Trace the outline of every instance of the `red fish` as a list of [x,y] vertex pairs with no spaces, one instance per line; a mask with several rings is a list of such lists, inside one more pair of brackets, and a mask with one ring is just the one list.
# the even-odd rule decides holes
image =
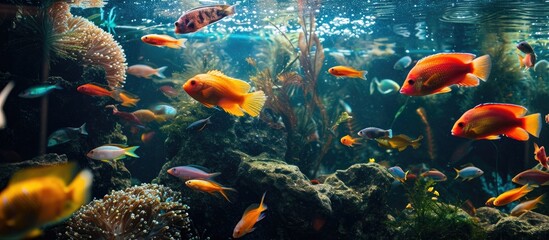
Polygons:
[[547,157],[546,152],[544,146],[540,147],[535,143],[534,142],[535,151],[534,149],[535,158],[545,169],[549,169],[548,163],[549,157]]
[[166,35],[153,34],[149,34],[142,37],[141,40],[146,43],[154,46],[163,47],[175,48],[177,49],[182,48],[186,48],[185,43],[188,39],[176,39],[170,36]]
[[428,56],[422,59],[412,68],[402,86],[400,93],[411,96],[423,96],[433,94],[451,92],[450,86],[455,85],[468,87],[479,86],[479,80],[486,81],[490,73],[491,67],[490,55],[486,55],[476,58],[474,54],[464,53],[440,53],[434,55]]
[[528,133],[538,138],[541,130],[541,115],[538,113],[525,116],[527,109],[519,105],[496,103],[486,103],[478,105],[464,113],[455,123],[451,131],[452,135],[462,137],[473,139],[488,139],[490,140],[499,139],[501,134],[517,140],[524,141],[529,139]]
[[178,96],[179,94],[179,92],[175,89],[172,87],[168,85],[164,85],[164,86],[159,87],[159,89],[166,97],[173,98]]
[[535,169],[530,169],[517,174],[512,180],[512,182],[523,185],[527,185],[526,184],[534,186],[545,186],[549,185],[549,173],[545,172]]
[[365,74],[366,76],[367,72],[368,71],[361,70],[357,70],[351,67],[345,66],[336,66],[329,69],[328,72],[333,75],[337,77],[339,77],[360,78],[364,80],[366,80]]
[[186,12],[174,23],[175,27],[175,33],[179,34],[190,33],[195,32],[204,27],[210,24],[217,22],[223,18],[235,14],[235,5],[214,5],[210,6],[203,6],[189,10]]
[[103,86],[99,84],[91,83],[90,83],[79,86],[77,89],[78,92],[88,95],[93,96],[106,97],[104,96],[110,97],[120,102],[122,106],[130,107],[134,107],[140,99],[136,96],[132,94],[121,89],[108,90],[106,86]]

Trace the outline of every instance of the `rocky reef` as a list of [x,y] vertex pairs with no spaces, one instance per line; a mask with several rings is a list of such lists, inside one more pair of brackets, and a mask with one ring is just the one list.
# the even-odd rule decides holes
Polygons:
[[523,214],[518,217],[511,216],[494,208],[482,207],[477,210],[477,215],[480,220],[480,224],[487,232],[487,239],[523,239],[536,240],[549,239],[549,216],[530,211]]

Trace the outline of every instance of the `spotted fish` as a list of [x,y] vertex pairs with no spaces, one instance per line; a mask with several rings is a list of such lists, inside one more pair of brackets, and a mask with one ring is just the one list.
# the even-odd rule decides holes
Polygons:
[[182,15],[175,23],[175,33],[180,34],[190,33],[195,32],[204,27],[208,25],[216,22],[227,16],[233,15],[235,12],[235,5],[212,5],[210,6],[204,6],[196,8],[189,10]]

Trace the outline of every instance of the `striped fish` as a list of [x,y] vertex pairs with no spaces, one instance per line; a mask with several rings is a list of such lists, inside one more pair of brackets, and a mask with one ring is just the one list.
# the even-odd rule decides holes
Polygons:
[[182,15],[175,23],[175,33],[180,34],[190,33],[195,32],[204,27],[208,25],[216,22],[227,16],[233,15],[235,12],[235,5],[212,5],[210,6],[204,6],[196,8],[189,10]]

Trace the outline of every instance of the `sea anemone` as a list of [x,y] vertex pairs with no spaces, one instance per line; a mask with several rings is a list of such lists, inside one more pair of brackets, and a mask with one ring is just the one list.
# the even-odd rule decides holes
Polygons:
[[155,184],[144,184],[118,191],[113,191],[99,200],[95,200],[83,207],[69,219],[64,232],[59,234],[59,238],[74,239],[191,239],[190,220],[187,211],[189,207],[181,202],[181,196],[179,192],[172,191],[170,188]]

